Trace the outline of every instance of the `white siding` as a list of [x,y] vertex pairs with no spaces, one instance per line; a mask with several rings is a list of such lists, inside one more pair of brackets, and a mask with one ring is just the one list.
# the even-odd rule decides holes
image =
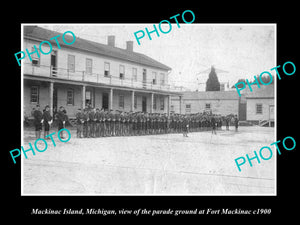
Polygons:
[[[162,72],[165,78],[165,85],[169,84],[168,83],[167,71],[146,66],[140,64],[127,61],[99,55],[85,51],[70,48],[66,48],[58,49],[54,43],[52,46],[53,47],[52,51],[55,50],[57,51],[57,67],[65,70],[66,71],[68,67],[68,55],[75,55],[75,71],[86,71],[86,58],[92,59],[93,64],[92,71],[95,77],[98,73],[100,79],[106,80],[104,77],[104,62],[110,62],[110,75],[119,78],[119,66],[124,64],[125,70],[125,80],[130,83],[132,78],[132,68],[137,68],[137,82],[142,82],[143,80],[142,72],[144,67],[147,71],[147,83],[152,83],[153,78],[153,72],[156,72],[157,76],[157,87],[161,88],[160,87],[160,82],[159,77]],[[40,54],[40,63],[41,69],[43,66],[50,67],[51,54],[46,55]],[[30,53],[34,44],[38,49],[40,42],[25,39],[24,42],[24,50],[28,49]],[[48,45],[44,44],[43,47],[43,51],[45,52],[49,51]],[[31,64],[29,57],[28,57],[26,53],[26,57],[23,61],[27,63]],[[44,75],[48,75],[48,68]],[[71,78],[72,80],[72,73],[70,73]],[[150,84],[146,84],[150,86]],[[50,76],[50,70],[49,73]]]
[[[247,99],[247,120],[253,120],[257,121],[262,120],[267,120],[270,118],[269,111],[269,107],[272,105],[274,105],[274,99]],[[256,104],[262,104],[262,114],[257,114],[256,111]]]

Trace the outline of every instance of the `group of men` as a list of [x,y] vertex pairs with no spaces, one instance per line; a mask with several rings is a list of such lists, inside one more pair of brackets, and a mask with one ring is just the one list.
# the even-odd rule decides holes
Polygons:
[[[44,127],[44,139],[50,139],[49,135],[49,131],[51,126],[53,122],[53,118],[50,113],[50,109],[49,105],[46,105],[42,112],[41,110],[40,112],[40,106],[41,105],[37,104],[35,109],[32,111],[32,115],[34,119],[35,133],[36,138],[39,139],[41,135],[43,125]],[[54,116],[57,122],[58,131],[64,128],[65,127],[65,123],[68,119],[67,114],[66,116],[66,111],[62,105]],[[65,138],[64,137],[62,131],[60,134],[61,139]]]
[[[216,134],[216,129],[221,128],[224,121],[226,125],[226,130],[229,130],[229,125],[232,121],[238,131],[238,120],[237,115],[232,114],[225,116],[217,115],[207,112],[191,114],[181,114],[171,113],[169,117],[164,113],[131,112],[127,112],[116,110],[107,110],[96,108],[92,108],[89,104],[83,109],[78,109],[76,116],[77,138],[82,138],[120,136],[126,136],[147,135],[171,133],[182,133],[186,137],[188,132],[196,132],[210,130]],[[59,130],[65,127],[65,124],[68,119],[66,111],[62,105],[56,114],[52,117],[50,114],[50,108],[47,104],[42,113],[40,110],[40,106],[38,104],[32,113],[34,120],[36,139],[40,138],[43,125],[44,127],[44,140],[49,135],[49,131],[53,121],[53,117],[56,119],[58,128]]]
[[168,117],[166,113],[129,112],[114,110],[106,110],[97,108],[93,108],[88,105],[83,109],[78,109],[76,116],[77,138],[92,138],[99,137],[122,136],[151,135],[155,134],[176,133],[183,133],[186,137],[188,132],[195,132],[205,130],[209,130],[214,127],[218,128],[222,126],[222,122],[226,121],[227,117],[223,117],[219,115],[204,113],[189,114],[187,115],[173,113]]

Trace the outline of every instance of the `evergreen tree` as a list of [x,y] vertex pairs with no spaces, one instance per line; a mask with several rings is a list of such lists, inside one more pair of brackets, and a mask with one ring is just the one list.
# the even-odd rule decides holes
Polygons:
[[215,69],[212,65],[209,75],[209,76],[206,82],[206,91],[220,91],[220,83],[219,83],[217,75],[215,71]]

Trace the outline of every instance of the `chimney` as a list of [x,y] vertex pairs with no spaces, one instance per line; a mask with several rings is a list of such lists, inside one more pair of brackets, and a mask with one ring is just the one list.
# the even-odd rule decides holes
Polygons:
[[126,50],[132,52],[133,52],[133,41],[126,41]]
[[115,36],[113,35],[109,35],[107,41],[109,42],[107,44],[110,46],[115,47]]

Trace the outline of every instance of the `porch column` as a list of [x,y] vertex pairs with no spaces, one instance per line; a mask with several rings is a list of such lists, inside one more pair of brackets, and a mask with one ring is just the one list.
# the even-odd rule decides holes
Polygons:
[[50,100],[49,104],[50,110],[50,115],[53,116],[53,97],[54,83],[53,81],[50,82],[49,91],[49,102]]
[[82,109],[86,108],[85,107],[85,101],[86,87],[84,84],[82,87]]
[[153,107],[154,97],[154,93],[151,93],[151,102],[150,109],[150,113],[153,113]]
[[131,111],[134,112],[134,104],[135,98],[134,100],[135,96],[135,92],[133,90],[131,93]]
[[182,96],[179,96],[179,112],[181,115],[182,111]]
[[167,96],[168,100],[167,98],[168,102],[167,114],[169,118],[170,115],[170,111],[171,101],[171,96],[169,95]]
[[111,87],[110,91],[109,100],[109,110],[112,110],[113,108],[113,90]]

